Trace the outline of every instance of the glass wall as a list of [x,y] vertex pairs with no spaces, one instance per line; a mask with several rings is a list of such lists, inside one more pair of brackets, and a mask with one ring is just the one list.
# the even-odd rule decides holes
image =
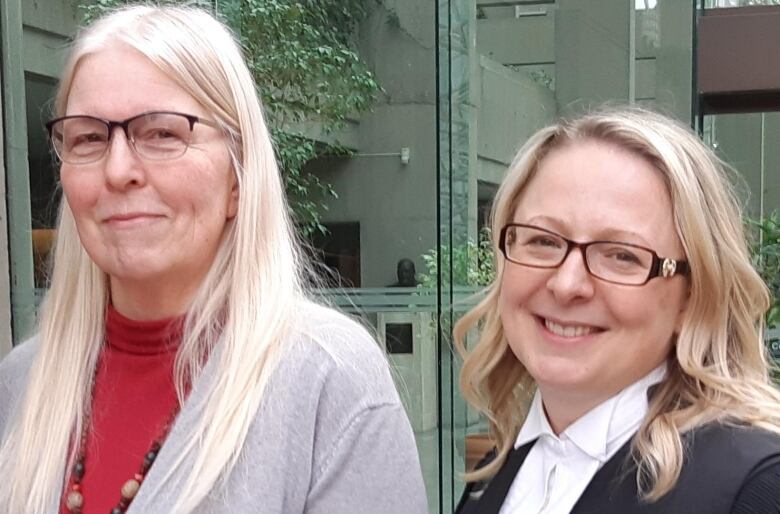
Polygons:
[[436,262],[438,231],[436,41],[436,5],[429,2],[383,2],[371,10],[359,26],[356,42],[360,55],[383,90],[371,111],[360,115],[335,137],[352,152],[344,157],[324,156],[308,164],[306,171],[332,186],[339,197],[330,199],[321,215],[327,232],[312,237],[322,259],[335,275],[334,288],[326,292],[341,308],[362,319],[388,353],[400,393],[415,433],[428,492],[431,512],[439,512],[440,440],[438,320],[440,307]]
[[[609,0],[564,0],[532,1],[452,0],[439,2],[439,108],[439,164],[440,236],[452,246],[440,245],[441,252],[450,252],[455,261],[458,248],[476,241],[487,221],[485,214],[514,153],[532,133],[560,117],[580,113],[604,104],[635,104],[652,107],[691,124],[692,114],[694,2],[671,0],[636,0],[632,2]],[[440,391],[442,401],[441,512],[451,512],[462,489],[461,473],[486,451],[487,422],[464,405],[457,391],[458,358],[442,359]],[[458,288],[479,285],[460,280],[453,274],[440,280],[442,289],[452,280],[452,304],[442,298],[442,355],[450,356],[448,330],[463,310],[457,299]],[[476,333],[467,344],[476,344]]]
[[[354,115],[338,133],[323,134],[309,129],[301,133],[319,143],[337,142],[348,151],[340,155],[323,155],[309,162],[304,171],[332,187],[337,196],[328,196],[320,213],[324,230],[309,238],[323,264],[332,271],[332,287],[321,292],[344,310],[364,321],[386,350],[417,439],[432,514],[452,512],[463,487],[462,474],[486,449],[487,424],[477,413],[467,408],[458,391],[459,358],[455,356],[450,335],[454,322],[475,303],[479,290],[490,281],[489,257],[481,248],[493,196],[517,148],[536,130],[562,116],[572,115],[607,102],[650,105],[690,123],[692,116],[692,40],[695,2],[682,0],[436,0],[387,0],[372,2],[354,37],[354,46],[382,89],[370,112]],[[52,224],[56,187],[41,129],[57,68],[44,53],[27,52],[25,64],[30,201],[26,208],[33,231],[36,271],[45,257]],[[42,28],[29,34],[30,48],[60,48],[63,40],[52,35],[70,33],[73,24],[57,26],[53,14],[70,8],[68,0],[51,0],[25,4],[25,25]],[[45,276],[37,272],[34,285],[45,287]],[[35,40],[47,34],[54,42]],[[725,137],[725,125],[715,132]],[[466,344],[476,344],[477,333]]]
[[[339,143],[347,152],[321,156],[309,162],[304,171],[331,186],[336,195],[327,197],[320,214],[324,230],[310,237],[319,259],[331,272],[332,284],[322,294],[367,324],[386,351],[417,439],[432,514],[452,512],[463,488],[462,473],[487,450],[487,422],[463,403],[458,386],[460,360],[454,353],[450,334],[454,322],[477,301],[480,289],[490,281],[489,257],[482,248],[493,197],[514,153],[532,133],[560,117],[577,114],[605,103],[645,105],[691,123],[695,115],[693,44],[696,9],[776,4],[773,0],[500,0],[384,0],[367,3],[367,14],[359,24],[352,43],[382,89],[370,112],[352,115],[337,133],[322,134],[308,127],[302,134],[318,143]],[[6,163],[12,163],[8,187],[10,218],[18,221],[9,226],[12,285],[18,336],[31,325],[26,299],[46,286],[43,266],[51,237],[57,188],[41,122],[47,115],[64,43],[76,26],[70,0],[17,1],[24,42],[5,49],[4,105],[10,114],[21,97],[27,114],[5,123]],[[772,172],[780,163],[780,151],[772,143],[780,137],[780,113],[706,115],[700,128],[706,141],[740,172],[736,183],[753,217],[766,216],[780,206],[780,178]],[[8,65],[14,54],[19,59],[13,82]],[[466,344],[475,345],[479,334],[472,334]]]
[[[774,112],[708,115],[703,117],[703,138],[732,169],[732,180],[749,219],[748,228],[753,230],[753,242],[763,248],[761,252],[765,259],[776,251],[778,228],[780,221],[780,177],[776,170],[780,169],[780,150],[775,143],[780,137],[780,113]],[[765,339],[774,358],[780,362],[780,324],[770,315]],[[780,296],[777,283],[770,274],[765,279],[775,297]]]
[[780,150],[774,142],[780,138],[780,113],[772,112],[758,113],[706,115],[703,119],[703,140],[713,147],[721,158],[738,172],[734,178],[737,190],[746,206],[748,215],[755,218],[768,216],[774,211],[780,209],[780,176],[774,171],[780,168]]

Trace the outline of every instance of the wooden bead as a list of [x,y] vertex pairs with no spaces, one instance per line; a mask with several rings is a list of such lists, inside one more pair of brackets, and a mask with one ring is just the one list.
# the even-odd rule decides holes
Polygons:
[[145,473],[150,469],[155,460],[157,456],[157,451],[151,450],[146,454],[144,458],[144,462],[141,470]]
[[72,512],[79,512],[84,502],[83,496],[80,492],[76,491],[72,491],[67,495],[66,502],[66,507]]
[[73,469],[73,474],[75,478],[80,479],[83,477],[85,469],[83,461],[79,460],[74,464]]
[[121,491],[121,495],[123,498],[130,499],[134,498],[140,487],[140,483],[134,479],[130,479],[122,486]]

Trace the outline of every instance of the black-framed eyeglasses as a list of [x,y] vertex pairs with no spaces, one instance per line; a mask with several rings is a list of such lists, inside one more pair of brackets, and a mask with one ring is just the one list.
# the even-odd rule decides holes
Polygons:
[[146,159],[159,161],[177,158],[184,154],[189,146],[194,125],[198,122],[216,128],[215,123],[193,115],[169,111],[152,111],[143,113],[121,121],[113,121],[85,115],[66,116],[51,120],[46,125],[52,145],[57,155],[63,162],[71,164],[88,164],[100,160],[108,150],[115,127],[121,127],[131,147],[140,156]]
[[557,268],[564,262],[573,249],[579,249],[582,254],[585,267],[589,274],[601,280],[614,284],[640,286],[657,277],[669,278],[678,275],[688,275],[689,267],[687,261],[661,257],[654,251],[645,247],[624,242],[608,241],[577,242],[545,229],[531,225],[511,223],[503,227],[500,234],[499,247],[502,253],[507,260],[516,264],[537,268]]

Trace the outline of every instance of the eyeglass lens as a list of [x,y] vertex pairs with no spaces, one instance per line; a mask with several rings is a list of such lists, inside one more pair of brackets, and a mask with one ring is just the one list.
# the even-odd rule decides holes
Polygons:
[[[597,242],[586,246],[585,258],[591,274],[608,281],[630,285],[645,283],[653,264],[653,254],[648,250],[616,242]],[[559,266],[567,256],[568,243],[561,237],[543,230],[528,227],[510,226],[507,230],[505,241],[506,258],[516,263],[534,267],[551,268]]]
[[[173,113],[149,113],[131,120],[127,126],[130,142],[138,154],[148,159],[161,160],[176,158],[184,153],[188,147],[191,133],[191,124],[186,116]],[[106,152],[110,142],[109,125],[101,120],[85,116],[75,116],[58,121],[52,127],[52,136],[56,152],[65,163],[87,163],[99,160]]]

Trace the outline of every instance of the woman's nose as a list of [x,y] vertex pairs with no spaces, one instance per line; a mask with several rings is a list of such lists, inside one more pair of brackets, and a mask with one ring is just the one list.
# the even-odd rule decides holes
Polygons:
[[584,255],[580,248],[574,248],[567,256],[558,268],[556,268],[547,283],[548,288],[561,303],[566,303],[580,299],[587,299],[593,296],[594,290],[594,279],[588,270]]
[[113,135],[109,140],[104,161],[104,172],[107,183],[114,189],[124,189],[128,187],[136,187],[145,183],[145,171],[142,163],[134,149],[131,142],[121,127],[114,127]]

